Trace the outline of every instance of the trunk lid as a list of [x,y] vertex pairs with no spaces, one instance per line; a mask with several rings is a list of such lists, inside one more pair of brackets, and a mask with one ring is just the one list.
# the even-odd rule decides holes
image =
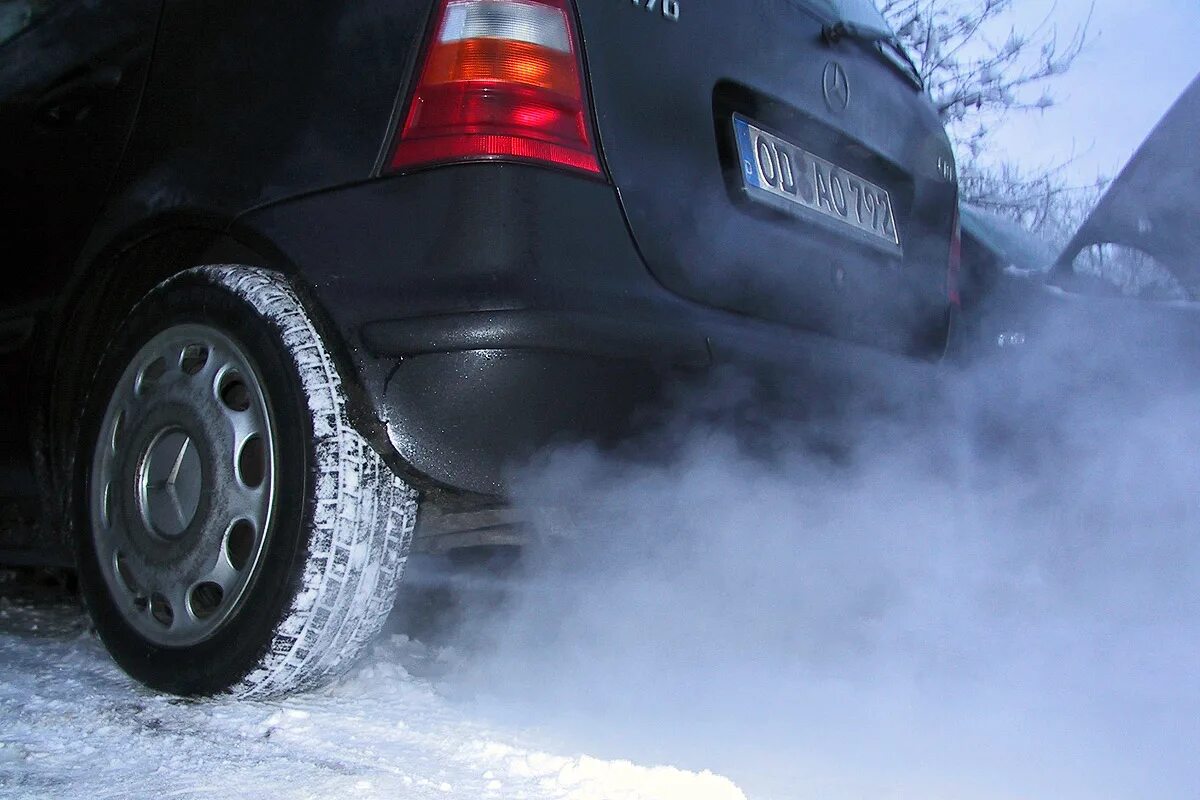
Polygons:
[[[599,138],[634,237],[655,277],[673,292],[709,306],[909,354],[935,356],[944,349],[948,314],[946,273],[957,193],[950,146],[933,107],[912,81],[871,42],[849,37],[830,43],[822,32],[840,19],[862,26],[850,9],[828,0],[681,0],[677,2],[578,2]],[[745,188],[745,154],[765,145],[759,171],[780,159],[805,162],[792,170],[814,202],[797,205],[783,193]],[[886,191],[894,225],[872,224],[872,210],[855,203],[856,180],[860,199],[875,188]]]

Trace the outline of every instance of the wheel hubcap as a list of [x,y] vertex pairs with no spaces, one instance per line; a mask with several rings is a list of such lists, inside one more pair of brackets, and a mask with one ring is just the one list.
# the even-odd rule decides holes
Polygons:
[[270,533],[275,503],[276,440],[270,407],[255,364],[234,339],[206,325],[179,325],[157,335],[137,353],[117,383],[105,413],[92,462],[89,488],[93,539],[101,571],[120,613],[143,637],[163,646],[186,646],[209,638],[243,606]]

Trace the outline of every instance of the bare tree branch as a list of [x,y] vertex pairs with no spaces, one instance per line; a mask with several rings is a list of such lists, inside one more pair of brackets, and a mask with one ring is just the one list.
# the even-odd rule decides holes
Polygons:
[[974,122],[1007,111],[1046,109],[1055,101],[1047,84],[1068,71],[1089,41],[1090,14],[1064,42],[1048,16],[1032,30],[1022,33],[1010,27],[1001,40],[991,38],[1017,0],[882,0],[881,9],[912,54],[933,102],[943,120],[959,132],[960,146],[973,153],[979,152],[978,134],[987,130]]
[[1101,180],[1082,186],[1068,185],[1064,175],[1072,161],[1029,171],[1010,161],[987,167],[980,165],[979,156],[988,151],[991,136],[1010,114],[1044,110],[1054,105],[1053,81],[1067,73],[1090,41],[1091,13],[1064,39],[1053,21],[1056,9],[1052,4],[1040,23],[1028,30],[1018,30],[1005,20],[1020,3],[1023,8],[1035,0],[878,0],[880,8],[914,59],[935,108],[955,139],[960,165],[960,193],[964,200],[1012,219],[1058,243],[1063,243],[1100,195],[1107,181]]

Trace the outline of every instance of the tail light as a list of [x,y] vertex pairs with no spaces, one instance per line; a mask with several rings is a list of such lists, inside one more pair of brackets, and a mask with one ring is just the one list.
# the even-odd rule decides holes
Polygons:
[[544,163],[597,175],[601,172],[583,80],[581,49],[570,0],[439,0],[415,90],[389,163],[393,171],[441,163],[477,160],[518,160]]
[[953,225],[949,253],[946,286],[947,298],[954,307],[961,307],[960,278],[962,259],[962,246],[961,227],[959,211],[956,206],[953,218]]

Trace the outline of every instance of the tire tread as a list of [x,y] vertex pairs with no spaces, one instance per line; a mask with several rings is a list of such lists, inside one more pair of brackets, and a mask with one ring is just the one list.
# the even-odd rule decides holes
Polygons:
[[243,299],[277,330],[300,378],[312,423],[314,466],[311,532],[299,590],[278,625],[260,663],[229,691],[240,698],[263,698],[316,688],[342,674],[380,630],[392,608],[406,562],[417,513],[417,492],[394,474],[379,455],[349,421],[343,384],[332,358],[297,294],[281,274],[257,268],[230,265],[200,267],[192,271]]

